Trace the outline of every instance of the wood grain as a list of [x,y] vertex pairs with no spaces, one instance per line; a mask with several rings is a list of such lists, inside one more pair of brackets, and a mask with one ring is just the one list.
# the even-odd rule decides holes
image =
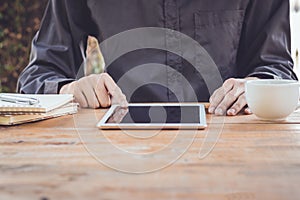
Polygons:
[[[300,114],[296,112],[284,122],[267,122],[258,120],[255,116],[219,117],[207,115],[209,126],[207,130],[198,132],[184,131],[185,140],[195,136],[193,143],[187,152],[176,162],[170,166],[153,173],[136,175],[118,172],[100,163],[88,153],[79,135],[83,133],[92,134],[98,130],[95,126],[95,122],[104,114],[106,110],[82,110],[75,116],[68,116],[35,123],[11,127],[0,127],[0,199],[126,199],[224,199],[228,200],[243,199],[299,199],[300,195],[299,185],[300,175]],[[132,151],[148,153],[158,149],[165,144],[169,144],[176,135],[176,131],[163,131],[147,140],[133,139],[119,131],[106,131],[105,136],[121,147]],[[203,159],[199,159],[199,153],[202,143],[211,144],[215,141],[208,137],[208,134],[213,134],[215,130],[221,130],[221,135],[213,151]],[[111,149],[105,148],[104,143],[97,144],[104,153],[120,162],[129,162],[113,153]],[[130,133],[146,137],[154,133],[152,131],[136,131]],[[156,162],[168,160],[168,154],[157,158]],[[126,163],[131,166],[135,163]]]

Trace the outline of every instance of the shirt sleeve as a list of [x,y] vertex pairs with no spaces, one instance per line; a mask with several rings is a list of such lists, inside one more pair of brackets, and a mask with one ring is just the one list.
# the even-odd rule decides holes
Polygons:
[[298,79],[293,71],[293,61],[291,57],[291,43],[289,9],[289,0],[267,0],[263,1],[259,0],[251,0],[247,9],[245,17],[240,45],[240,49],[238,57],[238,68],[237,70],[240,77],[252,77],[278,79]]
[[29,65],[24,69],[19,78],[17,90],[22,93],[30,93],[53,94],[58,93],[61,86],[67,83],[74,81],[79,74],[84,57],[87,44],[87,39],[88,35],[94,35],[96,31],[92,27],[96,27],[91,19],[89,11],[85,0],[49,0],[40,29],[35,36],[33,40]]

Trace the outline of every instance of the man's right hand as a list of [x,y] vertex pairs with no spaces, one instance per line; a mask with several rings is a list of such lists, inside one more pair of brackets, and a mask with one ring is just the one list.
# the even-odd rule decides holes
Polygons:
[[111,76],[106,73],[100,74],[93,74],[89,76],[81,78],[80,80],[64,85],[60,90],[60,94],[74,94],[75,102],[79,103],[81,107],[87,108],[88,107],[92,108],[107,107],[111,106],[113,104],[119,104],[123,107],[127,107],[127,101],[125,96],[117,85],[111,77]]

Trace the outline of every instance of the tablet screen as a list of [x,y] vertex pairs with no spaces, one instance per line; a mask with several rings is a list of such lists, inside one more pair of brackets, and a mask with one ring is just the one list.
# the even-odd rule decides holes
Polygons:
[[176,123],[186,124],[190,123],[192,124],[196,124],[200,123],[200,106],[130,106],[127,108],[117,107],[112,114],[105,123],[111,123],[130,124],[135,123],[152,124],[163,124],[167,123],[171,124]]

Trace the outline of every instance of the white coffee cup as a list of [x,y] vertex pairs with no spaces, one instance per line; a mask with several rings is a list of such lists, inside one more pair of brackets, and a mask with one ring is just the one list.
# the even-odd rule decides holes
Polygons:
[[299,97],[299,87],[300,85],[298,81],[292,80],[278,80],[274,79],[270,80],[264,80],[250,80],[246,82],[246,86],[245,90],[247,103],[252,112],[258,117],[265,120],[283,120],[287,118],[290,114],[294,112],[298,105]]

